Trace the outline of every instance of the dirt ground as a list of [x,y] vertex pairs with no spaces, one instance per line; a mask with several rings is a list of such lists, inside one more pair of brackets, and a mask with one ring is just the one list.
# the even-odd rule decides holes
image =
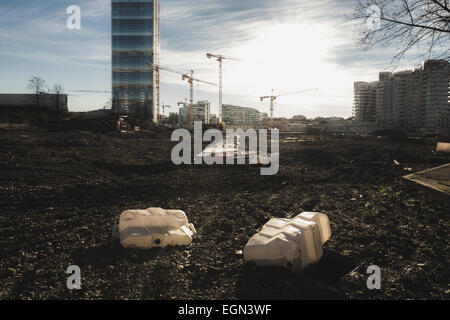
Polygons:
[[[77,132],[55,133],[26,130],[2,130],[0,134],[0,205],[0,299],[449,299],[449,199],[431,199],[425,190],[410,186],[401,176],[450,162],[450,158],[433,154],[436,143],[422,141],[394,143],[389,140],[338,135],[308,136],[297,134],[282,134],[280,173],[275,176],[260,176],[258,166],[173,166],[170,161],[171,144],[169,131],[121,135],[117,133],[97,134]],[[325,255],[320,263],[298,276],[279,269],[258,269],[245,265],[240,253],[250,237],[272,217],[291,217],[305,211],[321,211],[331,219],[332,237],[325,245]],[[144,251],[123,249],[111,238],[111,229],[125,209],[144,209],[148,207],[159,207],[184,210],[198,232],[191,247]],[[66,268],[71,265],[81,266],[82,290],[71,291],[66,288]],[[382,290],[368,290],[366,268],[371,265],[381,266]]]

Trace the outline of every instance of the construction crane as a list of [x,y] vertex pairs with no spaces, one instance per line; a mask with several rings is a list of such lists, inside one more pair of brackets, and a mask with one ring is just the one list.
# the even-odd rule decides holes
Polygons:
[[188,105],[187,102],[187,97],[184,102],[178,102],[177,105],[180,106],[186,107]]
[[193,115],[194,89],[194,85],[193,87],[194,82],[202,83],[216,86],[217,84],[209,82],[194,78],[193,76],[194,72],[195,71],[191,70],[190,75],[190,76],[184,73],[173,70],[166,67],[163,67],[156,64],[148,63],[147,64],[148,66],[152,68],[157,72],[160,70],[182,75],[182,81],[187,80],[190,86],[190,125],[193,126]]
[[208,59],[215,58],[216,58],[219,63],[219,121],[221,124],[222,120],[222,111],[223,103],[222,99],[223,87],[222,88],[223,80],[223,60],[231,60],[240,61],[239,59],[231,58],[220,55],[208,53],[206,55]]
[[200,83],[209,84],[207,85],[212,85],[216,86],[217,84],[201,80],[194,78],[193,75],[194,71],[192,70],[191,69],[191,74],[190,76],[186,75],[187,74],[182,75],[182,81],[187,80],[190,85],[190,124],[192,127],[194,123],[193,118],[193,104],[194,100],[193,95],[194,87],[193,85],[194,81]]
[[161,106],[163,110],[163,119],[165,115],[165,108],[171,108],[171,106],[169,105],[164,105],[164,102],[162,106]]
[[314,88],[312,89],[307,89],[305,90],[288,93],[276,95],[274,95],[274,89],[272,89],[272,94],[273,95],[260,97],[260,101],[262,102],[266,99],[270,99],[270,113],[271,125],[273,126],[274,111],[275,101],[276,101],[278,97],[291,95],[303,93],[313,91],[318,90],[318,88]]

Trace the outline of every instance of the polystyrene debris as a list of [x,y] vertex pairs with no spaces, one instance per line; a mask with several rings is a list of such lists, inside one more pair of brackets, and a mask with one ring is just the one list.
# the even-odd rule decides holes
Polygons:
[[180,210],[165,210],[161,208],[150,208],[146,210],[128,210],[122,213],[120,217],[119,226],[120,242],[123,247],[128,248],[135,248],[148,249],[156,247],[177,246],[189,246],[192,242],[192,237],[196,232],[194,225],[189,223],[186,214]]
[[253,262],[258,266],[279,266],[288,268],[296,272],[302,271],[310,265],[318,262],[323,255],[323,250],[322,245],[331,238],[331,233],[330,225],[328,217],[325,214],[312,212],[305,212],[292,219],[272,219],[264,225],[262,229],[250,239],[244,249],[244,260],[247,262]]

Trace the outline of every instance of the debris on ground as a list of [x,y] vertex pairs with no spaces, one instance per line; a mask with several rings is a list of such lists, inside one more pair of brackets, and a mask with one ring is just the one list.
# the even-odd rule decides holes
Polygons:
[[[448,299],[448,260],[450,227],[448,221],[450,200],[429,200],[424,190],[413,188],[402,178],[405,174],[403,167],[411,167],[416,172],[450,163],[450,154],[435,154],[436,142],[413,143],[407,140],[394,141],[369,138],[362,140],[351,135],[330,135],[280,134],[280,139],[297,136],[299,142],[280,144],[280,172],[274,176],[261,176],[259,168],[254,166],[174,166],[169,158],[176,142],[170,144],[171,130],[155,130],[130,134],[108,133],[54,132],[0,129],[0,200],[2,211],[0,218],[0,263],[1,299],[173,299],[393,299]],[[241,254],[237,254],[262,225],[272,218],[290,218],[303,211],[324,212],[330,219],[333,236],[325,243],[323,259],[311,270],[295,275],[281,268],[270,272],[245,268]],[[198,231],[189,247],[172,247],[143,250],[125,249],[111,241],[111,230],[121,213],[130,208],[147,208],[152,206],[166,208],[182,208]],[[82,276],[82,289],[75,292],[67,291],[67,266],[79,265]],[[366,269],[375,264],[382,268],[382,290],[368,290]],[[389,155],[389,165],[372,165],[370,161],[383,162],[385,155]],[[402,163],[402,171],[392,165],[392,158]],[[357,267],[352,276],[346,275]]]
[[121,214],[118,229],[120,236],[121,245],[125,248],[137,248],[141,249],[162,248],[169,246],[189,246],[192,242],[192,237],[196,232],[194,226],[188,222],[188,218],[184,212],[180,210],[165,210],[161,208],[149,208],[146,210],[127,210]]
[[323,253],[322,245],[329,240],[331,234],[329,218],[325,215],[320,213],[305,212],[292,219],[286,219],[274,218],[265,224],[261,230],[250,239],[244,249],[244,258],[246,262],[252,262],[259,266],[278,266],[290,269],[295,272],[300,272],[306,269],[309,265],[317,263],[322,257]]
[[408,175],[404,177],[405,179],[421,185],[425,187],[447,196],[450,196],[450,163],[443,166],[441,166],[413,174]]
[[436,152],[449,153],[450,153],[450,143],[446,143],[440,142],[437,145],[437,147]]

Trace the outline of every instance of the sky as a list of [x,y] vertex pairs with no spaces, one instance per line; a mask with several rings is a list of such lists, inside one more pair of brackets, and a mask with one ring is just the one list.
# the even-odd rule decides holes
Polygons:
[[[224,61],[223,103],[256,108],[262,112],[269,112],[269,101],[260,102],[259,97],[271,94],[272,88],[278,94],[317,88],[313,91],[278,98],[275,108],[275,117],[291,117],[296,114],[310,117],[348,117],[352,115],[353,81],[376,81],[380,72],[388,69],[397,48],[364,48],[358,42],[364,23],[349,19],[357,0],[225,0],[160,0],[161,12],[161,51],[160,64],[184,72],[194,69],[194,77],[218,84],[218,62],[206,58],[206,52],[241,59]],[[27,93],[27,81],[33,76],[40,76],[50,85],[61,84],[69,94],[69,111],[87,111],[102,108],[111,95],[103,93],[76,93],[69,90],[111,90],[111,0],[0,0],[0,93]],[[178,111],[177,103],[189,98],[189,88],[179,75],[162,72],[161,102],[172,107],[165,113]],[[202,84],[194,86],[194,101],[210,100],[212,113],[218,113],[218,87]],[[66,29],[67,9],[71,4],[81,7],[81,30]],[[396,69],[411,69],[420,65],[420,59],[406,57]]]

